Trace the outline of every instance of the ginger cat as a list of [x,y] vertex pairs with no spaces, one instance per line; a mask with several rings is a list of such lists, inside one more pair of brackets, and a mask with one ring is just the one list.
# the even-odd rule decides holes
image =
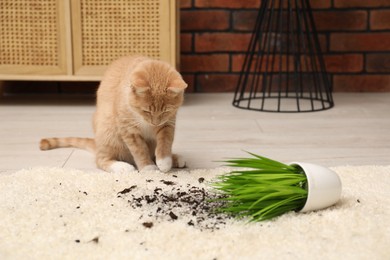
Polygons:
[[137,170],[159,170],[166,173],[173,167],[185,167],[184,162],[177,156],[172,154],[172,145],[174,137],[176,114],[183,101],[183,94],[187,85],[183,80],[180,74],[168,63],[141,56],[127,56],[114,61],[109,67],[104,75],[97,92],[97,99],[96,110],[93,120],[95,138],[52,138],[42,139],[40,143],[40,150],[46,150],[63,147],[75,147],[95,152],[97,166],[106,171],[115,173],[120,172],[129,172]]

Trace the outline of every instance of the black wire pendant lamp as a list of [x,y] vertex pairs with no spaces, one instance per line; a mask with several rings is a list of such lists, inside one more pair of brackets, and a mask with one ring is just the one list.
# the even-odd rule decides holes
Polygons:
[[234,96],[233,105],[240,108],[252,110],[271,112],[306,112],[326,110],[334,106],[331,82],[327,73],[324,62],[309,0],[263,0],[259,9],[255,25]]

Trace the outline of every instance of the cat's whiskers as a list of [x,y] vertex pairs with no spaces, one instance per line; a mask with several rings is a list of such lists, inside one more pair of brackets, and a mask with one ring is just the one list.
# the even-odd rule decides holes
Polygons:
[[140,123],[137,119],[137,121],[132,121],[132,123],[127,125],[128,127],[133,128],[139,128],[141,125],[141,121]]
[[170,119],[164,124],[167,124],[171,126],[175,127],[176,121],[174,119]]

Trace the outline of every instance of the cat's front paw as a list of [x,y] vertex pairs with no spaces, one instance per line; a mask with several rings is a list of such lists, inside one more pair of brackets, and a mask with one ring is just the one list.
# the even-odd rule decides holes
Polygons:
[[157,166],[155,165],[146,165],[148,166],[144,166],[140,171],[141,172],[154,171],[159,170]]
[[119,161],[115,161],[117,162],[112,163],[109,168],[109,172],[114,173],[128,173],[136,171],[135,167],[133,165],[123,162]]
[[186,168],[186,162],[182,156],[175,154],[173,154],[172,157],[173,161],[172,166],[174,168]]
[[164,172],[168,172],[172,167],[172,157],[170,156],[168,157],[166,157],[162,159],[157,159],[156,163],[160,171]]

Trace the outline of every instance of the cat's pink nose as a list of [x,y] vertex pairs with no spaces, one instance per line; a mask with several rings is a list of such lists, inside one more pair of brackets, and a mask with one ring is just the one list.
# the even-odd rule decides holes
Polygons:
[[157,118],[152,118],[151,123],[152,125],[156,126],[160,124],[160,120]]

